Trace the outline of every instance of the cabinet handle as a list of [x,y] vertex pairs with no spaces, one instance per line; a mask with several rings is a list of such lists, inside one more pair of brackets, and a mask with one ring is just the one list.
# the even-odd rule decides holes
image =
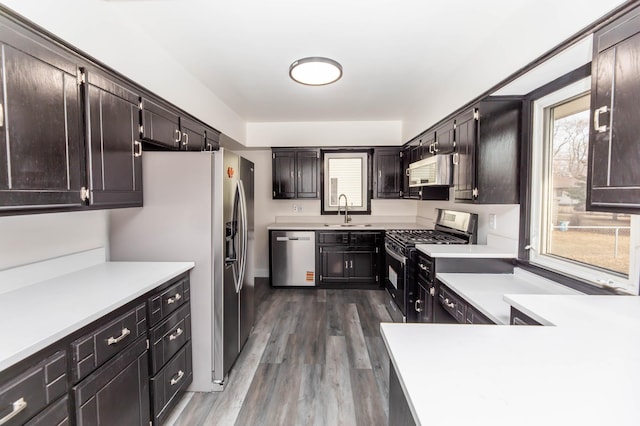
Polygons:
[[433,143],[429,145],[429,152],[430,154],[434,154],[435,153],[434,150],[434,145]]
[[451,309],[454,309],[456,305],[452,302],[450,302],[448,298],[445,298],[444,301],[445,306]]
[[410,177],[410,170],[408,167],[405,171],[405,175],[408,177]]
[[12,403],[12,409],[11,413],[7,414],[7,415],[0,419],[0,426],[5,424],[20,413],[27,407],[27,403],[23,397],[22,397]]
[[416,300],[414,305],[415,311],[419,313],[422,312],[422,308],[419,307],[419,305],[421,301],[422,300]]
[[4,109],[3,104],[0,104],[0,127],[4,127]]
[[345,260],[344,264],[345,262],[345,269],[348,269],[348,261]]
[[419,268],[423,270],[423,271],[427,271],[428,269],[423,263],[419,263]]
[[378,178],[381,178],[381,170],[379,170],[378,173]]
[[459,163],[459,152],[458,154],[457,152],[453,154],[452,159],[453,165],[458,165]]
[[350,260],[350,268],[353,269],[353,260]]
[[129,329],[125,327],[126,328],[123,328],[120,336],[116,337],[111,337],[107,339],[107,344],[110,345],[116,344],[118,343],[127,337],[131,333]]
[[189,137],[188,133],[184,132],[183,135],[183,140],[184,138],[183,145],[187,146],[189,142]]
[[176,293],[175,296],[171,297],[167,299],[167,304],[172,304],[180,300],[182,297],[180,293]]
[[294,177],[294,173],[292,170],[290,173],[291,178],[293,179]]
[[439,142],[435,141],[437,142],[434,142],[433,147],[433,153],[436,154],[439,150],[438,148]]
[[176,137],[175,141],[176,143],[180,143],[182,139],[182,134],[180,130],[176,129],[175,130]]
[[177,384],[183,378],[185,373],[181,370],[179,370],[176,376],[170,380],[170,385],[173,386]]
[[602,125],[600,125],[600,115],[608,112],[608,107],[605,105],[595,110],[594,115],[594,130],[599,133],[603,133],[607,131],[607,126],[606,124]]
[[134,141],[134,157],[141,157],[142,155],[142,143],[138,141]]
[[208,151],[213,152],[213,145],[211,143],[207,143],[207,145]]
[[183,334],[183,330],[181,328],[177,328],[176,332],[174,333],[169,336],[169,340],[172,341],[176,339]]

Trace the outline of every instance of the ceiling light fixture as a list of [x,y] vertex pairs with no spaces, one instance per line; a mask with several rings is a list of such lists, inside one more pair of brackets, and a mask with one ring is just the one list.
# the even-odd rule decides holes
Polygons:
[[289,69],[289,74],[292,79],[297,82],[306,85],[319,86],[333,83],[341,78],[343,73],[342,66],[337,62],[331,59],[322,57],[307,57],[293,62]]

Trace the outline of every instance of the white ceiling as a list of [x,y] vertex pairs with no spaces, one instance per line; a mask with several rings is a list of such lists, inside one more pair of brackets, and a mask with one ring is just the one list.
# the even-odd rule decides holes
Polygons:
[[[452,105],[462,105],[618,5],[621,0],[395,0],[79,0],[74,12],[78,20],[91,8],[110,7],[123,24],[139,28],[247,122],[394,120],[415,120],[416,115],[426,111],[435,119],[448,114]],[[344,78],[331,86],[311,87],[297,84],[288,78],[288,67],[294,60],[309,56],[326,56],[339,61],[344,69]]]

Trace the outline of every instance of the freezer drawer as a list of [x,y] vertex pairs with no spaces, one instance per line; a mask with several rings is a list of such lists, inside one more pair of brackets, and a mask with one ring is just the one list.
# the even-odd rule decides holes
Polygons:
[[270,257],[271,281],[272,286],[315,286],[315,231],[271,231]]

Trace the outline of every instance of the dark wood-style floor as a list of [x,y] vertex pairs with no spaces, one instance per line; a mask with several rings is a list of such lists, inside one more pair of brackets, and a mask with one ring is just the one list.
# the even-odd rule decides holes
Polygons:
[[383,290],[266,289],[255,294],[262,301],[257,307],[255,327],[229,378],[224,392],[194,394],[174,424],[180,426],[215,425],[387,425],[389,360],[379,330],[380,321],[391,321],[384,305]]

